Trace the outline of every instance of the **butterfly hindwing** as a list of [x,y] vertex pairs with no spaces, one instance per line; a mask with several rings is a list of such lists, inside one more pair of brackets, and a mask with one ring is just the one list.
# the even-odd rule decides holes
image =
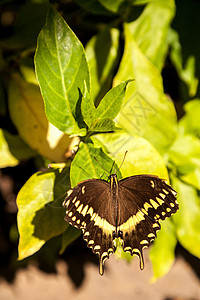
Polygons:
[[123,247],[125,252],[129,252],[131,255],[136,254],[140,257],[140,268],[143,269],[144,265],[142,249],[149,246],[149,244],[156,238],[156,233],[160,228],[159,220],[171,216],[171,214],[176,212],[178,208],[178,203],[175,196],[176,192],[161,179],[156,176],[150,175],[136,175],[123,179],[119,181],[119,212],[118,231],[122,231]]
[[68,191],[67,196],[62,205],[67,208],[65,219],[69,224],[83,230],[83,238],[87,243],[88,247],[90,247],[94,253],[99,255],[100,263],[100,274],[103,275],[103,264],[105,259],[109,258],[109,255],[113,253],[114,249],[112,238],[112,234],[115,229],[114,222],[114,217],[113,208],[111,205],[111,201],[109,201],[109,190],[110,184],[103,180],[93,179],[87,180],[80,183],[74,188]]

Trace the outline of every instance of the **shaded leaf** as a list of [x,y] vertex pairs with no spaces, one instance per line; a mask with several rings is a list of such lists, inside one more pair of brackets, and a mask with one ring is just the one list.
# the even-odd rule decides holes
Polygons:
[[82,231],[77,229],[78,228],[73,227],[69,225],[68,225],[67,229],[65,231],[62,235],[61,248],[59,254],[62,254],[69,245],[81,235]]
[[0,167],[2,168],[6,167],[10,167],[18,165],[19,162],[17,158],[12,154],[10,150],[6,139],[4,135],[4,132],[1,128],[0,130]]
[[90,68],[91,82],[91,97],[94,103],[98,105],[100,101],[110,87],[113,78],[113,74],[116,67],[118,61],[119,43],[119,30],[115,28],[106,27],[98,33],[98,35],[92,37],[90,41],[86,44],[86,54],[88,63]]
[[183,67],[182,54],[182,48],[179,40],[179,36],[177,32],[173,29],[170,29],[168,33],[168,42],[170,46],[171,51],[170,52],[170,56],[171,60],[175,67],[180,78],[187,84],[189,96],[192,97],[196,94],[198,86],[199,81],[198,78],[196,78],[195,74],[196,70],[195,61],[195,57],[192,55],[189,56],[186,61],[184,66]]
[[60,162],[65,160],[64,155],[68,148],[72,140],[66,135],[51,124],[48,121],[45,114],[43,101],[38,86],[30,84],[23,80],[19,75],[15,73],[12,77],[9,88],[9,109],[11,118],[17,129],[20,135],[27,144],[34,150],[45,157],[49,158],[53,161]]
[[127,1],[123,0],[114,0],[116,1],[108,0],[99,0],[99,1],[104,7],[110,11],[115,13],[120,12],[120,9],[123,4],[124,3]]

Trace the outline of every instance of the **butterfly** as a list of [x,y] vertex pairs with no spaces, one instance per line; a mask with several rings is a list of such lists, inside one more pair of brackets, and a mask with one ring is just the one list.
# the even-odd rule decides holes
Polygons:
[[159,221],[169,217],[177,211],[179,207],[176,198],[177,192],[162,179],[153,175],[137,175],[118,180],[116,174],[111,174],[108,181],[101,179],[93,179],[85,180],[77,184],[77,186],[67,192],[67,196],[62,205],[67,209],[65,219],[69,224],[82,230],[84,239],[95,254],[99,254],[99,272],[102,276],[104,272],[104,262],[116,249],[115,239],[119,238],[122,243],[123,250],[131,254],[136,254],[140,260],[140,269],[144,269],[144,262],[142,249],[149,246],[152,241],[156,238],[156,233],[161,227]]

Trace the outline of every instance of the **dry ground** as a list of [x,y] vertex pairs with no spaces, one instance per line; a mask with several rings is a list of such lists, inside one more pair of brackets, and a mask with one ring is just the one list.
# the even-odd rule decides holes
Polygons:
[[200,300],[200,283],[196,274],[183,257],[178,257],[174,265],[169,273],[155,283],[151,284],[150,279],[152,275],[151,264],[146,254],[145,257],[145,270],[139,271],[138,260],[136,257],[129,265],[126,261],[118,260],[113,255],[110,259],[106,261],[106,269],[103,278],[98,273],[98,269],[97,265],[91,262],[87,262],[84,266],[84,278],[78,286],[74,284],[72,278],[74,276],[78,278],[80,274],[76,273],[80,268],[76,268],[72,277],[69,274],[69,269],[68,264],[63,260],[59,260],[56,264],[56,273],[47,273],[42,271],[33,264],[29,264],[27,268],[17,270],[13,281],[10,283],[2,277],[0,279],[0,300],[59,300],[81,300],[85,299],[108,300],[128,299],[147,300]]

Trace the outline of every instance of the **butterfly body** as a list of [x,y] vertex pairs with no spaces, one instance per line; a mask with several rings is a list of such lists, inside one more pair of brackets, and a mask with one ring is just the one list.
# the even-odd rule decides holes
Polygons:
[[99,255],[100,263],[100,274],[103,275],[103,269],[104,262],[115,250],[115,238],[120,238],[122,242],[123,251],[138,255],[140,259],[140,268],[143,269],[144,265],[142,249],[148,246],[156,238],[156,233],[160,228],[159,220],[170,216],[177,211],[178,207],[175,190],[163,180],[156,176],[152,175],[137,175],[118,180],[116,174],[111,174],[109,182],[101,179],[91,179],[80,182],[77,186],[67,192],[67,196],[62,204],[67,209],[65,219],[69,224],[83,230],[83,236],[87,243],[94,253]]

